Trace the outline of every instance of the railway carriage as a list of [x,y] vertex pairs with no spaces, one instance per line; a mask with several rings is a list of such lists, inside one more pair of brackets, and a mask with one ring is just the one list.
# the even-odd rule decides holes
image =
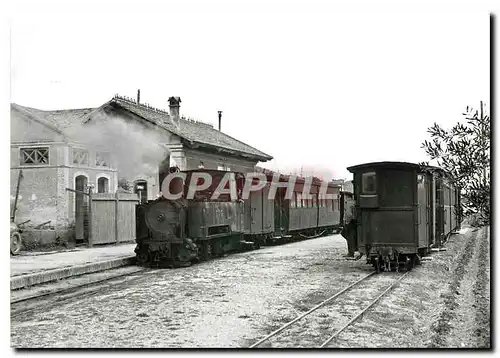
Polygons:
[[[295,181],[291,196],[288,200],[286,196],[287,187],[283,187],[277,188],[274,205],[275,205],[274,215],[275,219],[273,242],[278,241],[287,241],[296,238],[303,238],[319,236],[332,231],[340,226],[340,201],[339,196],[340,186],[328,183],[326,193],[334,195],[334,199],[327,199],[320,193],[320,189],[323,182],[317,178],[313,178],[310,185],[310,190],[307,189],[306,179],[298,177]],[[291,177],[287,175],[279,175],[279,181],[283,183],[288,183]],[[304,186],[310,195],[310,199],[304,196]],[[272,175],[268,173],[268,182],[272,181]]]
[[389,270],[403,262],[409,269],[419,262],[421,256],[427,254],[433,245],[438,244],[441,238],[457,228],[460,220],[454,214],[450,214],[451,206],[459,192],[446,178],[446,173],[439,168],[431,167],[423,167],[417,164],[401,162],[373,162],[354,166],[347,168],[354,176],[354,189],[356,208],[358,249],[367,257],[367,262],[373,264],[377,271],[382,269]]

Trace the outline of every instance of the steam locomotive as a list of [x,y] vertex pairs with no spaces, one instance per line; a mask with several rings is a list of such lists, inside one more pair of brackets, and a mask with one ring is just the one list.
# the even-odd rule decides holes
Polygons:
[[[341,229],[342,225],[340,207],[348,209],[353,205],[344,205],[349,198],[342,195],[340,185],[324,182],[315,177],[311,181],[268,171],[263,173],[266,179],[265,184],[257,190],[250,190],[248,198],[243,195],[250,179],[253,186],[258,184],[241,173],[214,170],[198,169],[180,172],[184,178],[174,178],[168,184],[168,191],[179,198],[169,200],[163,196],[153,201],[138,205],[136,209],[136,237],[137,245],[135,250],[138,264],[157,267],[177,267],[190,266],[193,262],[208,260],[213,257],[220,257],[230,252],[256,249],[263,245],[277,244],[299,239],[318,237]],[[211,177],[211,183],[204,189],[191,193],[193,180],[201,188],[207,175]],[[214,194],[223,186],[225,192],[214,198]],[[303,197],[303,193],[311,193],[307,197]]]

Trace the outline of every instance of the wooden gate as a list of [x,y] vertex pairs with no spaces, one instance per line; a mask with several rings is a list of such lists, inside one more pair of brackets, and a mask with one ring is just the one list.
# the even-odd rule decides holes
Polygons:
[[67,188],[66,187],[66,191],[70,192],[73,197],[71,201],[74,209],[75,225],[75,244],[88,244],[91,242],[90,231],[91,221],[90,223],[91,217],[89,210],[90,208],[88,204],[91,199],[92,193],[90,188],[87,189],[85,185],[77,185],[78,190]]
[[108,193],[103,193],[93,194],[91,198],[91,236],[92,240],[89,241],[90,246],[94,244],[104,244],[136,241],[136,222],[135,207],[138,202],[138,198],[137,194],[123,193],[118,192],[114,194]]

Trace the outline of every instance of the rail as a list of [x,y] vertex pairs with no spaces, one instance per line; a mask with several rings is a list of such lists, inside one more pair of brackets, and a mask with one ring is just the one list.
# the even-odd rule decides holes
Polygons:
[[340,295],[375,274],[377,272],[371,272],[371,273],[363,277],[357,281],[350,285],[346,287],[332,296],[315,306],[308,311],[274,331],[263,338],[249,347],[250,348],[254,348],[266,341],[287,328],[316,310],[333,300]]
[[[377,272],[372,272],[353,283],[315,306],[308,311],[289,322],[272,332],[249,347],[250,348],[255,348],[297,322],[347,291],[374,275]],[[408,275],[412,271],[407,271],[392,283],[380,294],[367,305],[361,312],[356,315],[319,346],[319,348],[324,348],[341,333],[356,321],[368,310],[374,305]]]
[[323,343],[319,348],[323,348],[335,338],[342,332],[351,325],[358,319],[370,308],[376,303],[386,294],[390,291],[402,280],[412,271],[408,271],[405,273],[385,290],[366,307],[358,314],[351,319],[351,320],[338,330]]

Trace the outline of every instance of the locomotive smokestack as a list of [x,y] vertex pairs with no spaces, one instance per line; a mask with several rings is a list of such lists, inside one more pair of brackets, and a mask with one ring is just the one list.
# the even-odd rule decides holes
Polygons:
[[137,92],[137,104],[141,103],[140,102],[140,89],[138,89]]
[[221,131],[221,123],[222,111],[218,111],[218,130]]

